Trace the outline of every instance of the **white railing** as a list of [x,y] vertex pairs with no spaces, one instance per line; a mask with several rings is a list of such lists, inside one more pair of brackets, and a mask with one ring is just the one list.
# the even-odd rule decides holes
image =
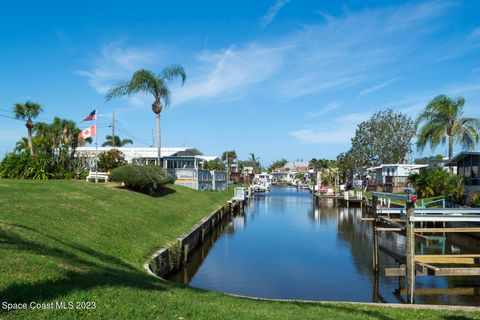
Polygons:
[[353,199],[358,200],[362,200],[363,198],[363,192],[361,191],[349,190],[351,191],[345,191],[344,195],[344,199],[347,200]]

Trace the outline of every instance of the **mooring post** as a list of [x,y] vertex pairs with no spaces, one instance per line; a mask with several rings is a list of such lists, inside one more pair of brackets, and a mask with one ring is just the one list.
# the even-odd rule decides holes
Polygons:
[[378,223],[378,216],[377,212],[378,202],[378,196],[373,194],[372,199],[372,208],[374,217],[373,226],[373,268],[375,273],[379,273],[379,246],[378,229],[377,231]]
[[414,210],[415,202],[409,199],[406,204],[406,265],[407,287],[407,299],[408,303],[413,304],[414,302],[415,280],[415,261],[414,222],[412,219],[414,215]]

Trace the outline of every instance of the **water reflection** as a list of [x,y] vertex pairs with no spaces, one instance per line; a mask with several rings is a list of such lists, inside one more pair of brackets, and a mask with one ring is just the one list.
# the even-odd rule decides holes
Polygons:
[[[402,279],[375,274],[372,265],[372,223],[362,219],[361,208],[343,208],[330,203],[315,204],[310,193],[305,190],[298,191],[294,188],[273,188],[270,194],[258,196],[246,205],[244,214],[238,215],[220,225],[198,250],[193,253],[188,264],[179,272],[171,276],[170,280],[187,283],[195,287],[236,294],[270,298],[380,302],[403,302]],[[417,277],[417,286],[420,290],[416,302],[421,303],[446,303],[480,305],[479,290],[458,290],[455,295],[445,294],[444,287],[468,288],[480,286],[478,279],[466,278],[451,278]],[[467,246],[473,241],[446,237],[440,246],[423,244],[423,249],[417,248],[426,252],[461,250],[473,250]],[[404,238],[394,233],[381,233],[381,245],[403,252],[405,244]],[[399,267],[393,259],[381,253],[380,258],[381,271],[386,267]],[[421,293],[437,293],[427,295]]]

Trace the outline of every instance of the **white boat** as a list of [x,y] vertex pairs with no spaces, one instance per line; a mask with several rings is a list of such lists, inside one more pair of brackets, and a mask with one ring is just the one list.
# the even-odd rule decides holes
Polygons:
[[262,174],[257,174],[255,177],[255,184],[250,187],[253,194],[254,193],[265,193],[270,191],[271,187],[271,177],[272,176],[267,173],[260,173]]

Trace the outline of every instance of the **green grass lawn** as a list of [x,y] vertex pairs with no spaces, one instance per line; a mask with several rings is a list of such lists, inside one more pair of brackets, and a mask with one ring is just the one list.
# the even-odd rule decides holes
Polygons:
[[153,197],[101,184],[69,181],[40,181],[0,180],[0,302],[22,303],[34,301],[44,303],[64,301],[93,301],[97,307],[93,310],[54,310],[0,311],[0,318],[62,318],[67,319],[89,317],[105,319],[155,318],[160,319],[257,319],[261,318],[286,319],[480,319],[480,313],[465,312],[400,309],[339,303],[317,304],[294,302],[255,301],[191,288],[159,280],[147,274],[142,266],[155,251],[187,231],[196,223],[230,198],[232,192],[200,192],[172,185],[173,192],[162,197]]

